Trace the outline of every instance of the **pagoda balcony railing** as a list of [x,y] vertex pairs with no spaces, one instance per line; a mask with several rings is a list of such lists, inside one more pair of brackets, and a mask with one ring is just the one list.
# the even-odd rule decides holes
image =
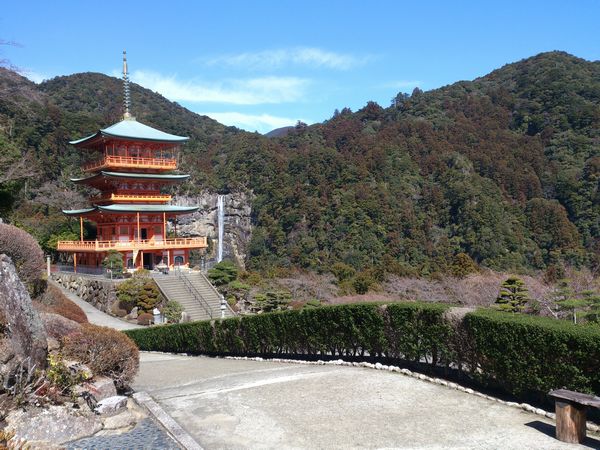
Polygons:
[[101,196],[96,196],[90,197],[90,201],[93,203],[107,202],[112,201],[116,202],[120,201],[136,203],[137,202],[167,202],[171,200],[171,195],[163,194],[152,195],[144,194],[116,194],[112,193],[111,195]]
[[110,168],[124,168],[147,169],[173,170],[177,168],[177,160],[173,158],[159,158],[137,157],[110,155],[105,155],[102,159],[89,163],[82,168],[86,172],[92,172]]
[[196,237],[194,238],[174,238],[163,240],[155,239],[120,241],[113,240],[77,241],[58,241],[57,246],[57,251],[88,252],[106,252],[110,250],[124,251],[174,249],[199,248],[203,248],[207,247],[207,237]]

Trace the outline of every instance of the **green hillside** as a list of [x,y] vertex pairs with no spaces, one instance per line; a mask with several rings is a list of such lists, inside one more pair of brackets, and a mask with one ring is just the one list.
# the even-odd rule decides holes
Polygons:
[[[428,275],[456,270],[466,252],[477,264],[496,269],[527,270],[565,264],[597,266],[600,247],[600,201],[598,190],[600,171],[600,62],[589,62],[557,51],[511,64],[473,81],[464,81],[432,91],[398,95],[386,109],[372,102],[356,113],[344,108],[324,123],[306,127],[301,124],[282,138],[269,138],[227,127],[195,114],[149,90],[133,85],[132,100],[135,115],[143,122],[166,131],[193,137],[184,152],[185,171],[193,174],[191,182],[180,188],[186,192],[252,190],[256,196],[253,206],[255,228],[249,251],[249,268],[298,267],[327,272],[340,262],[378,278],[388,273]],[[85,202],[81,195],[72,193],[66,180],[77,172],[81,156],[67,145],[67,141],[119,120],[121,97],[121,81],[104,75],[88,73],[56,78],[38,85],[0,68],[0,173],[13,175],[0,177],[0,216],[31,230],[49,248],[56,236],[70,231],[59,210],[63,203]]]

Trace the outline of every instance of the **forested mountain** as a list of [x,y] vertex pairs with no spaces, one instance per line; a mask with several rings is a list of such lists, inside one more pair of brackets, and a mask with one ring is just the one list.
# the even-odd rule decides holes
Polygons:
[[[496,269],[527,270],[568,264],[598,266],[600,246],[600,63],[586,61],[561,52],[551,52],[508,65],[474,81],[464,81],[427,92],[400,93],[386,109],[371,102],[355,113],[345,108],[323,123],[310,126],[299,125],[283,137],[268,138],[217,124],[134,84],[132,91],[133,111],[140,121],[169,132],[192,136],[183,156],[185,171],[193,174],[191,182],[181,188],[190,194],[205,189],[213,191],[252,191],[255,228],[249,250],[250,268],[299,267],[326,272],[342,262],[360,272],[426,275],[450,271],[465,263],[464,252],[477,264]],[[0,143],[2,150],[0,182],[2,199],[1,216],[31,230],[49,248],[58,235],[68,233],[69,223],[59,214],[59,207],[85,201],[71,191],[66,179],[77,174],[81,156],[66,143],[120,119],[121,81],[99,74],[83,74],[61,77],[36,85],[6,69],[0,73]]]

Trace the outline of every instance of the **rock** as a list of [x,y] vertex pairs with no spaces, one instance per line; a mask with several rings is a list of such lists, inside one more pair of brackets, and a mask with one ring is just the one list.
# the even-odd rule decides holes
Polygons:
[[102,418],[103,424],[103,428],[106,430],[112,430],[119,429],[128,428],[136,424],[137,420],[136,416],[129,410],[124,411],[115,415]]
[[95,401],[99,402],[107,398],[116,396],[117,394],[113,379],[105,377],[96,377],[92,382],[86,382],[75,388],[76,394],[80,394],[84,392],[88,392],[94,397]]
[[11,441],[16,443],[23,439],[33,448],[50,448],[54,445],[61,444],[95,434],[102,428],[101,420],[93,414],[89,413],[85,414],[80,410],[58,406],[51,406],[44,408],[31,408],[25,411],[20,409],[11,412],[6,419],[7,424],[6,431],[15,433]]
[[[224,195],[224,236],[223,249],[224,257],[233,260],[244,269],[248,246],[253,231],[251,214],[252,210],[251,206],[254,196],[251,192],[235,192]],[[213,252],[216,252],[218,240],[218,229],[217,204],[218,194],[207,192],[194,197],[181,195],[174,197],[174,204],[185,206],[196,205],[201,207],[196,213],[178,217],[177,231],[181,237],[204,236],[209,236],[215,244]],[[210,259],[214,258],[216,253],[206,256]],[[171,229],[170,222],[167,229]]]
[[535,411],[536,414],[538,415],[545,416],[546,412],[546,411],[540,408],[536,408]]
[[181,323],[186,323],[191,321],[191,319],[188,313],[184,311],[181,314],[180,324]]
[[112,396],[99,401],[94,411],[102,415],[114,415],[122,409],[126,407],[127,403],[127,397],[123,396]]
[[134,307],[129,314],[129,317],[132,319],[137,319],[138,315],[138,307]]
[[69,334],[79,331],[81,328],[80,324],[72,320],[66,318],[58,314],[41,312],[40,316],[46,332],[49,337],[59,339]]
[[93,377],[93,373],[90,368],[86,365],[78,361],[66,360],[63,362],[72,374],[78,376],[80,380],[88,380]]
[[456,383],[450,382],[449,381],[448,386],[452,389],[457,389],[458,387],[458,385]]
[[25,287],[19,278],[11,259],[3,253],[0,257],[0,321],[5,324],[5,331],[0,334],[0,348],[3,352],[0,358],[5,362],[0,368],[0,385],[19,372],[32,376],[36,369],[42,369],[46,367],[47,349],[47,336],[43,325],[38,313],[34,308],[30,297]]
[[473,389],[467,388],[466,388],[464,392],[469,393],[467,394],[472,394],[474,393]]
[[545,414],[546,417],[551,419],[554,420],[556,419],[556,417],[555,413],[547,412]]
[[60,349],[60,344],[58,340],[50,337],[49,338],[48,336],[47,341],[48,352],[51,352],[56,351]]

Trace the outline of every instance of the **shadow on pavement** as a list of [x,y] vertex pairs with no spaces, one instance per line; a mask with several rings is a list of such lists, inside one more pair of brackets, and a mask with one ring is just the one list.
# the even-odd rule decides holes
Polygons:
[[[555,439],[555,426],[541,421],[533,421],[525,424],[525,425],[549,436]],[[587,436],[585,440],[581,445],[585,447],[593,449],[600,450],[600,440]]]

